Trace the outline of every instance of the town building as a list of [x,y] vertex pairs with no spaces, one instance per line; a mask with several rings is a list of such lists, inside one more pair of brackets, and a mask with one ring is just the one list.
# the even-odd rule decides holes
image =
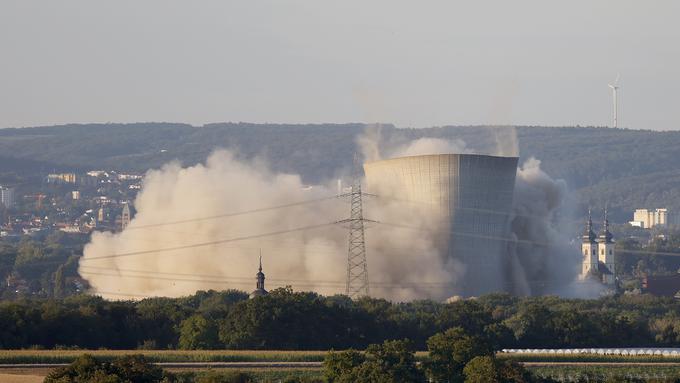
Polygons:
[[47,174],[47,182],[54,184],[75,184],[77,180],[77,175],[74,173],[58,173],[54,174]]
[[613,236],[609,230],[609,224],[606,211],[605,209],[604,224],[598,236],[595,235],[590,211],[588,217],[584,234],[582,236],[582,243],[581,247],[582,257],[582,269],[580,277],[582,280],[591,279],[597,280],[607,286],[611,287],[615,287],[617,282],[615,266],[615,252]]
[[634,213],[633,220],[629,222],[632,226],[648,229],[655,227],[666,227],[670,225],[679,225],[677,218],[670,214],[667,208],[658,208],[656,209],[636,209]]
[[268,293],[265,289],[264,280],[265,282],[265,276],[263,272],[262,271],[262,266],[261,255],[260,258],[258,273],[256,275],[257,285],[256,283],[256,288],[249,296],[250,299],[261,296],[268,295]]
[[0,205],[2,205],[6,208],[10,208],[14,207],[15,199],[15,190],[16,189],[7,187],[1,186],[0,187]]

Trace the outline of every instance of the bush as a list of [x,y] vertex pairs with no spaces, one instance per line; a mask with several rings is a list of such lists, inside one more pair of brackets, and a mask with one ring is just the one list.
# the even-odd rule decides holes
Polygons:
[[112,362],[101,362],[90,355],[85,354],[78,358],[68,366],[52,371],[44,380],[45,383],[115,383],[122,382],[151,383],[170,382],[174,381],[174,377],[169,374],[165,374],[162,369],[152,364],[146,362],[143,356],[137,355],[126,356],[117,359]]
[[443,333],[436,334],[428,339],[427,343],[429,352],[429,359],[426,363],[426,368],[431,379],[438,382],[463,382],[463,369],[467,363],[475,357],[482,356],[493,355],[493,350],[490,344],[482,338],[466,334],[462,328],[457,327],[450,329]]
[[218,334],[218,330],[215,321],[209,320],[200,315],[194,315],[181,322],[180,330],[179,347],[182,349],[215,349],[219,345]]
[[532,381],[531,376],[526,369],[515,363],[499,360],[492,356],[478,356],[469,361],[464,368],[465,383],[529,383]]
[[425,377],[416,364],[411,342],[407,340],[386,341],[382,344],[375,344],[369,345],[364,356],[353,350],[337,353],[330,353],[324,362],[325,374],[329,382],[356,383],[409,383],[425,381]]
[[254,381],[252,377],[246,373],[229,371],[230,372],[209,372],[203,375],[198,376],[195,380],[196,383],[249,383]]
[[328,353],[323,362],[324,370],[324,375],[330,383],[338,380],[345,373],[361,365],[366,359],[363,353],[351,349],[343,352],[336,352],[332,351]]

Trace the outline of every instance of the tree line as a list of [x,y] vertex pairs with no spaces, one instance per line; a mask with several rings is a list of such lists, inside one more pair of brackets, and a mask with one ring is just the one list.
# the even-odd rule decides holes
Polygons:
[[680,341],[680,303],[668,298],[657,298],[645,295],[607,297],[595,300],[563,299],[554,296],[521,298],[503,294],[495,294],[449,303],[440,303],[426,300],[403,303],[394,303],[382,299],[364,298],[354,301],[340,295],[327,297],[309,292],[296,292],[289,288],[280,288],[263,297],[248,300],[246,293],[238,291],[200,291],[191,296],[179,298],[150,298],[139,301],[109,301],[96,296],[76,295],[61,299],[31,298],[0,302],[0,347],[6,349],[37,347],[41,348],[176,349],[230,349],[297,350],[360,349],[392,339],[410,339],[415,349],[424,350],[430,337],[453,328],[460,328],[467,334],[488,339],[494,349],[511,348],[559,348],[676,346]]

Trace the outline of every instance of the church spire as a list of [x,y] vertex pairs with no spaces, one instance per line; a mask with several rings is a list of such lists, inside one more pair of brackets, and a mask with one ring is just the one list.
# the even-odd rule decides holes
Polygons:
[[265,289],[265,275],[262,271],[262,260],[261,251],[260,249],[259,266],[258,271],[256,275],[257,285],[256,283],[256,288],[250,295],[250,299],[260,296],[266,295],[269,293]]
[[595,242],[596,235],[595,234],[593,230],[593,226],[591,212],[590,208],[589,207],[588,214],[588,219],[586,223],[586,228],[584,233],[582,237],[584,243],[591,243]]
[[603,227],[600,233],[598,238],[599,242],[610,243],[612,243],[612,240],[613,236],[609,230],[609,224],[607,212],[607,208],[605,206],[604,215],[604,222]]

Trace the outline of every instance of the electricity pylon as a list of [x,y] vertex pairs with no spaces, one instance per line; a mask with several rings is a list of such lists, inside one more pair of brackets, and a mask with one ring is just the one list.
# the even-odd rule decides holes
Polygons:
[[341,195],[350,197],[350,218],[337,222],[339,223],[349,223],[349,232],[347,266],[346,295],[353,299],[363,296],[369,296],[370,293],[367,266],[366,251],[364,229],[365,229],[364,222],[374,222],[363,218],[363,212],[362,197],[367,194],[361,192],[361,181],[359,173],[359,163],[357,155],[354,156],[354,168],[351,189],[349,193]]

